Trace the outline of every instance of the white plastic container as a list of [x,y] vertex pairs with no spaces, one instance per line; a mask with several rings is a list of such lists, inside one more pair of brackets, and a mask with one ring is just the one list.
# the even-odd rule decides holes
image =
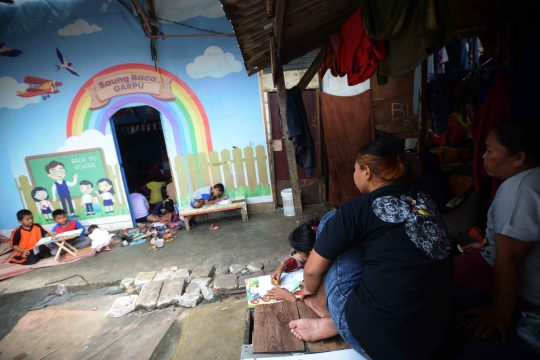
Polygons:
[[284,215],[287,216],[295,216],[295,211],[294,207],[292,190],[293,189],[289,188],[281,191],[282,200],[283,204]]

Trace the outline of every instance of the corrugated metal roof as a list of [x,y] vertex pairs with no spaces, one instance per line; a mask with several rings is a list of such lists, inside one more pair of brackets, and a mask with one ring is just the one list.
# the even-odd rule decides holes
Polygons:
[[[319,51],[315,50],[305,55],[293,60],[287,64],[283,66],[283,70],[286,71],[297,70],[301,70],[308,69],[315,59]],[[263,74],[267,74],[272,73],[271,67],[268,67],[263,70]]]
[[[328,34],[339,30],[342,24],[361,4],[361,0],[296,0],[287,2],[281,54],[283,64],[287,64],[293,60],[305,55],[326,44]],[[269,42],[270,36],[273,32],[273,17],[269,16],[265,7],[266,4],[276,4],[271,0],[220,0],[227,18],[231,21],[243,58],[246,69],[249,75],[256,73],[270,66],[270,59]]]

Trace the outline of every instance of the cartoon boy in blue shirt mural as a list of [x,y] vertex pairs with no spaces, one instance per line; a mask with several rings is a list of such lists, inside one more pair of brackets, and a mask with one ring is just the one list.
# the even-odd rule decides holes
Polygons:
[[69,186],[73,186],[76,184],[77,174],[73,175],[73,181],[67,183],[64,179],[66,175],[64,164],[53,160],[47,165],[46,165],[45,169],[49,177],[55,181],[52,187],[51,193],[53,197],[53,202],[58,201],[56,197],[56,192],[57,192],[63,209],[67,214],[71,214],[70,217],[78,217],[74,212]]

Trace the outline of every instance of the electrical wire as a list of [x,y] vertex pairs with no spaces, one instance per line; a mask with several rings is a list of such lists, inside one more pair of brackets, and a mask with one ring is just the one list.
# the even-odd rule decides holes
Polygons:
[[191,26],[181,22],[178,22],[161,18],[156,16],[156,18],[162,21],[163,21],[176,24],[179,25],[193,29],[210,33],[225,35],[228,35],[224,33],[211,30],[200,28],[193,26]]

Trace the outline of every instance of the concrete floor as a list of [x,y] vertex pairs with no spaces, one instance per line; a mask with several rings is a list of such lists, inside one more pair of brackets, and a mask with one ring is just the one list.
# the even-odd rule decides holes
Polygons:
[[[282,260],[290,255],[290,247],[288,243],[288,235],[295,227],[294,218],[284,216],[282,210],[250,215],[249,222],[243,224],[239,215],[228,216],[222,221],[217,220],[199,221],[196,227],[189,232],[180,229],[176,239],[157,252],[148,251],[148,242],[135,246],[121,247],[117,245],[109,252],[100,253],[96,257],[83,259],[77,262],[48,268],[40,269],[0,282],[0,292],[6,293],[22,291],[41,287],[46,283],[77,274],[82,276],[91,284],[109,284],[127,277],[134,277],[141,271],[159,271],[164,267],[175,266],[192,270],[196,266],[204,264],[212,264],[217,267],[233,264],[247,264],[254,261]],[[321,217],[327,212],[323,206],[314,205],[304,207],[304,220],[315,217]],[[66,286],[83,285],[85,284],[80,278],[73,278],[65,281]],[[208,229],[211,223],[215,223],[221,227],[216,231]]]
[[[20,359],[79,359],[113,359],[239,359],[243,332],[245,310],[247,306],[245,297],[239,296],[204,302],[194,309],[169,308],[149,313],[132,313],[117,319],[108,318],[106,314],[117,295],[68,303],[30,312],[20,320],[13,330],[0,342],[0,358]],[[250,215],[249,223],[242,223],[239,216],[227,217],[223,220],[199,221],[197,226],[189,232],[182,230],[177,233],[177,239],[157,252],[147,251],[148,243],[125,247],[115,246],[111,251],[73,263],[37,270],[0,282],[0,293],[13,293],[42,287],[46,283],[77,274],[86,278],[93,288],[99,288],[103,284],[111,284],[127,277],[134,277],[138,272],[157,270],[170,266],[192,269],[200,264],[212,264],[218,267],[235,263],[244,264],[255,261],[283,260],[291,254],[287,236],[295,227],[294,218],[285,217],[281,211]],[[327,212],[323,206],[306,206],[304,210],[304,220],[322,216]],[[74,288],[85,284],[78,277],[63,282],[69,287]],[[216,231],[208,229],[211,222],[219,225],[220,229]],[[50,336],[54,333],[62,336]]]

